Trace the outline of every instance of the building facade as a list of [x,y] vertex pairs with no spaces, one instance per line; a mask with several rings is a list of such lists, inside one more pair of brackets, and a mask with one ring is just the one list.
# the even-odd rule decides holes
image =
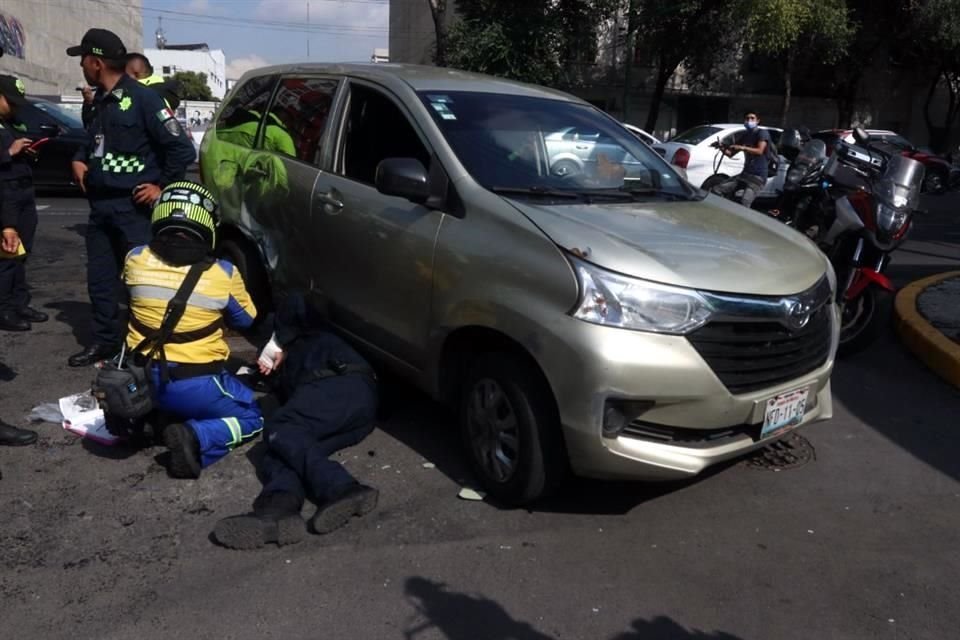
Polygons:
[[188,71],[206,74],[207,84],[213,96],[218,99],[223,99],[228,89],[226,74],[225,53],[220,49],[211,49],[204,43],[194,45],[167,45],[163,48],[148,48],[143,51],[144,55],[150,60],[156,74],[169,77],[178,72]]
[[3,0],[0,4],[0,45],[4,50],[4,56],[0,60],[0,73],[16,75],[25,82],[28,94],[54,96],[72,93],[84,82],[78,58],[68,57],[65,52],[66,47],[79,44],[86,30],[93,27],[109,29],[118,35],[129,50],[136,51],[142,47],[142,0],[119,0],[108,2],[96,0],[77,0],[73,2],[49,3],[36,0]]

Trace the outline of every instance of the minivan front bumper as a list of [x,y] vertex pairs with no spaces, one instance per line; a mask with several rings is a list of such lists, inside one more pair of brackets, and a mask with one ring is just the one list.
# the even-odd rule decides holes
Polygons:
[[[838,341],[839,325],[837,308],[831,306],[823,310],[830,315],[825,337],[829,342],[828,354],[822,364],[778,383],[759,389],[731,391],[729,377],[724,384],[688,337],[663,335],[598,326],[573,319],[553,336],[566,342],[547,351],[552,355],[540,360],[555,392],[571,466],[577,475],[611,479],[670,480],[694,476],[710,466],[743,455],[784,435],[786,430],[761,439],[767,401],[794,390],[809,389],[807,408],[800,426],[833,417],[830,381]],[[604,415],[612,402],[648,408],[615,435],[604,435]]]

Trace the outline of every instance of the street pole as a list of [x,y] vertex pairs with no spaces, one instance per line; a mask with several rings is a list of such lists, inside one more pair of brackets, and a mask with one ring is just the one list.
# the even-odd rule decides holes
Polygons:
[[309,0],[306,1],[307,17],[307,24],[308,28],[307,35],[307,58],[310,59],[310,33],[309,29],[310,21],[310,5]]
[[625,49],[625,61],[623,103],[623,113],[622,120],[628,122],[629,106],[629,100],[631,77],[631,70],[635,47],[636,17],[635,19],[636,0],[629,0],[627,22],[627,41]]

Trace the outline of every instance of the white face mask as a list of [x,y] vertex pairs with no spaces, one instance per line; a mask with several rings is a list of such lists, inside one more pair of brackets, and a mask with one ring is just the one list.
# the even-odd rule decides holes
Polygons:
[[758,123],[756,120],[747,120],[744,122],[744,126],[748,129],[753,129],[757,127]]

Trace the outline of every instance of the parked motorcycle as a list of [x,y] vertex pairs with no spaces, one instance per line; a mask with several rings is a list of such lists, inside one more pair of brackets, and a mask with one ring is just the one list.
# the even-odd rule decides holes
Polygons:
[[[839,354],[843,356],[862,350],[875,339],[882,324],[882,315],[895,288],[884,272],[890,261],[890,254],[906,240],[917,208],[924,176],[924,167],[920,162],[898,154],[892,154],[871,143],[868,135],[860,128],[853,133],[858,144],[838,142],[832,155],[827,159],[825,145],[820,140],[811,140],[797,152],[787,173],[783,195],[777,209],[777,218],[811,237],[831,260],[837,276],[837,299],[842,308]],[[784,132],[790,153],[794,151],[793,139]]]

